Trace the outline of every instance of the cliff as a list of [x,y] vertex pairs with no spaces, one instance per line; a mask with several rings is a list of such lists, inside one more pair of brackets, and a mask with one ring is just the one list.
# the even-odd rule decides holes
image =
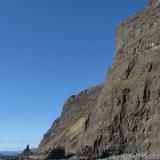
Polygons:
[[74,155],[77,157],[92,159],[102,158],[112,155],[116,155],[126,153],[160,153],[160,70],[160,0],[149,0],[148,5],[145,9],[135,15],[130,17],[121,23],[116,28],[116,51],[114,63],[109,70],[106,79],[101,85],[86,90],[77,95],[70,97],[68,101],[64,104],[62,115],[55,121],[49,130],[45,135],[39,147],[39,159],[53,159],[56,157],[61,158],[70,157]]

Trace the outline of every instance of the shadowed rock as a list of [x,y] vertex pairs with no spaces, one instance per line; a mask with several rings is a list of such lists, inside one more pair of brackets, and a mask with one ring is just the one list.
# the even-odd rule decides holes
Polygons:
[[22,153],[22,155],[30,155],[31,153],[31,151],[29,145],[27,145],[27,146]]
[[47,160],[58,159],[65,159],[66,158],[65,155],[65,149],[61,147],[58,147],[50,151],[49,152],[46,158]]

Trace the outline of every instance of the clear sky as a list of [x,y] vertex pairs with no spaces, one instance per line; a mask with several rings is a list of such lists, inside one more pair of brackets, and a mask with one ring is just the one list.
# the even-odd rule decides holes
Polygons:
[[1,0],[0,3],[0,114],[0,151],[5,150],[21,150],[28,144],[36,148],[43,135],[51,125],[54,119],[60,115],[64,101],[71,95],[76,93],[88,87],[93,86],[103,81],[108,68],[113,62],[115,43],[115,25],[145,6],[147,0],[68,0]]

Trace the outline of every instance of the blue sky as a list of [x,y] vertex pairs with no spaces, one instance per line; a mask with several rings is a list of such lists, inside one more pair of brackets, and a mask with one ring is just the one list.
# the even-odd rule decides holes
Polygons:
[[40,141],[43,135],[51,125],[54,119],[60,115],[64,101],[71,95],[76,93],[88,87],[96,85],[104,80],[107,69],[113,62],[115,43],[115,25],[142,8],[146,5],[146,0],[137,1],[133,0],[124,0],[122,1],[114,0],[29,0],[0,0],[0,76],[0,109],[1,113],[0,118],[0,151],[5,150],[20,150],[30,143],[32,147],[36,147]]

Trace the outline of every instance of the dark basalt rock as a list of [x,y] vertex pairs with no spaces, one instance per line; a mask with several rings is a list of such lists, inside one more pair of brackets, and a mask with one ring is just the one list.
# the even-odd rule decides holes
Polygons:
[[29,145],[27,145],[27,146],[22,153],[22,155],[30,155],[31,153],[31,151]]
[[50,151],[49,150],[49,154],[48,152],[47,155],[46,160],[60,159],[65,159],[66,158],[65,153],[65,148],[61,147],[58,147],[54,149]]

